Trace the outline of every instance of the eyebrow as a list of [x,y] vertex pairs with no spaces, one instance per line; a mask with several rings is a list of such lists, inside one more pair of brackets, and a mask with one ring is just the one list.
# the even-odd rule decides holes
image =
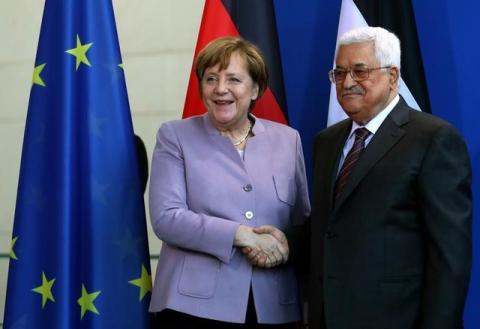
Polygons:
[[[227,77],[231,77],[235,76],[238,77],[242,76],[242,73],[238,72],[232,73],[228,73],[227,71],[226,75]],[[217,76],[220,74],[217,72],[205,72],[204,76],[208,76],[212,75]]]
[[[358,63],[354,63],[354,64],[350,66],[350,68],[354,67],[365,66],[369,67],[370,65],[366,63],[362,62]],[[340,65],[336,65],[336,69],[337,68],[347,69],[348,68]]]

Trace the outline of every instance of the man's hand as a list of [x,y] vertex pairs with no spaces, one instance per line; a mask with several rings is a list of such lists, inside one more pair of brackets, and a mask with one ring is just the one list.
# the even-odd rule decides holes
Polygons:
[[251,233],[254,233],[255,245],[253,246],[246,246],[242,248],[242,251],[253,265],[260,267],[269,268],[288,262],[289,250],[288,242],[283,232],[277,228],[271,225],[264,225],[253,229]]

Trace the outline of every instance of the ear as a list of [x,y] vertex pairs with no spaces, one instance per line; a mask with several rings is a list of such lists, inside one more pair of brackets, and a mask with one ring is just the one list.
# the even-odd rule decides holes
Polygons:
[[255,84],[252,90],[251,100],[253,101],[257,99],[258,98],[258,94],[259,90],[258,84]]
[[390,86],[395,89],[399,87],[399,82],[400,72],[398,67],[392,66],[389,70],[389,76]]

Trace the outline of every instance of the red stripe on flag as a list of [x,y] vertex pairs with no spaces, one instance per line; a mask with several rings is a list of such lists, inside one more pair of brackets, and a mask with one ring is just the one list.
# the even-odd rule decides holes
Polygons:
[[[239,36],[239,33],[228,12],[223,5],[221,1],[217,0],[207,0],[204,9],[196,47],[194,57],[195,58],[201,49],[202,49],[211,41],[219,37],[226,36]],[[260,99],[256,103],[253,112],[256,116],[286,124],[288,123],[282,111],[280,106],[269,88],[268,88]],[[196,78],[194,67],[195,63],[193,63],[190,75],[183,113],[183,118],[205,113],[206,109],[200,97],[198,82]]]
[[256,103],[254,108],[252,112],[255,116],[285,124],[288,124],[286,119],[276,99],[270,89],[268,88],[260,99]]

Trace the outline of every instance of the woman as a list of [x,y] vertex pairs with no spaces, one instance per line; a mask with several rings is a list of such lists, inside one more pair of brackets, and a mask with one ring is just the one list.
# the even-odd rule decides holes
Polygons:
[[[200,52],[196,61],[196,73],[207,114],[166,123],[160,127],[153,156],[150,190],[150,212],[154,231],[163,242],[149,311],[155,312],[159,328],[238,328],[262,328],[265,323],[268,327],[291,328],[301,318],[295,274],[289,265],[284,264],[288,258],[288,244],[282,232],[296,224],[301,225],[310,211],[301,143],[298,133],[287,126],[256,118],[250,113],[256,101],[267,88],[268,72],[259,48],[241,38],[225,37],[213,41]],[[251,228],[268,225],[270,234],[257,234]]]

